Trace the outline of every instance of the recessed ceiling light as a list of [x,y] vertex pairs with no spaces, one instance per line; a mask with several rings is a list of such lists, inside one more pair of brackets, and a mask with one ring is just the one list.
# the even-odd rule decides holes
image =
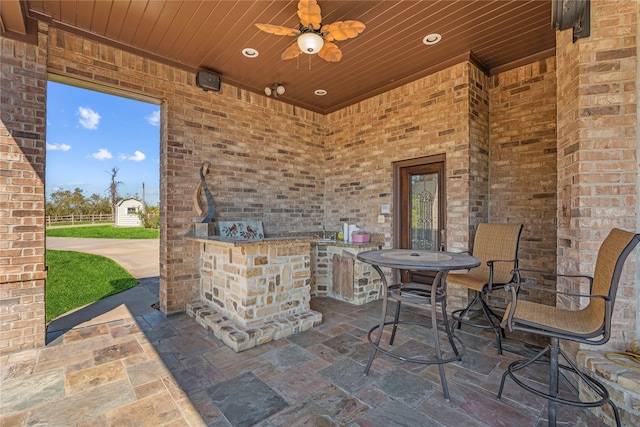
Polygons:
[[327,91],[323,89],[318,89],[314,91],[314,94],[318,96],[323,96],[327,94]]
[[442,37],[441,35],[436,33],[433,33],[428,35],[423,38],[423,43],[426,45],[432,45],[437,44],[440,40],[441,42]]
[[246,57],[251,58],[256,58],[259,54],[259,53],[256,49],[250,48],[245,48],[242,50],[242,54]]

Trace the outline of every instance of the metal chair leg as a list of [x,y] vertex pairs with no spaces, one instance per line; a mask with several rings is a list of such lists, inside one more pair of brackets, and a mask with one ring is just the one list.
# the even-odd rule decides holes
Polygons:
[[[475,291],[475,296],[469,305],[465,308],[460,310],[456,310],[452,312],[452,317],[455,321],[453,325],[453,329],[460,329],[463,323],[469,326],[485,329],[493,329],[496,336],[496,343],[498,350],[498,354],[502,355],[502,338],[506,338],[504,329],[500,327],[501,317],[499,316],[490,308],[482,297],[483,293]],[[481,311],[483,314],[488,324],[476,324],[464,319],[470,311]],[[480,308],[474,309],[473,307],[478,304]],[[495,318],[498,322],[497,323],[491,318]]]
[[482,310],[490,326],[493,330],[496,336],[496,342],[498,349],[498,354],[502,356],[501,332],[504,334],[503,330],[499,325],[495,324],[491,317],[492,315],[497,318],[499,317],[491,310],[483,299],[480,294],[479,299]]
[[533,363],[535,363],[549,351],[549,347],[545,347],[545,348],[532,358],[527,360],[519,360],[511,363],[503,374],[502,376],[501,383],[497,397],[499,400],[501,397],[506,377],[509,376],[515,381],[514,374],[517,371],[524,368]]
[[457,310],[452,313],[452,316],[455,320],[453,327],[455,329],[461,329],[461,325],[462,323],[461,319],[465,317],[479,299],[479,293],[476,293],[473,299],[466,308],[461,310]]

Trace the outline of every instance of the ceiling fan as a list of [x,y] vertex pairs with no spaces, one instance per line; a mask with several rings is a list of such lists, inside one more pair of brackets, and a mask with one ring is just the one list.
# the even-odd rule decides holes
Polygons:
[[339,62],[342,57],[342,52],[334,42],[353,38],[364,31],[366,27],[362,22],[352,20],[335,22],[331,24],[322,24],[321,10],[316,0],[299,0],[298,7],[299,27],[293,29],[276,25],[256,23],[257,28],[271,34],[297,37],[297,40],[284,51],[281,56],[282,59],[292,59],[298,57],[301,53],[316,54],[328,62]]

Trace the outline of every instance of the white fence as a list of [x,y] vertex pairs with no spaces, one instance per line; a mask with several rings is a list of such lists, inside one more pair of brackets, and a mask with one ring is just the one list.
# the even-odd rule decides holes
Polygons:
[[60,216],[46,216],[46,226],[55,225],[66,225],[68,224],[73,225],[83,223],[85,224],[88,223],[92,224],[97,223],[114,222],[113,216],[110,214],[92,214],[82,215],[78,215]]

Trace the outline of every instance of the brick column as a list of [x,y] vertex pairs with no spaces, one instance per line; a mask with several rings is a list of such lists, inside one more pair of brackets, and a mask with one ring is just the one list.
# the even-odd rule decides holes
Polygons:
[[[632,0],[592,0],[591,5],[591,36],[573,43],[571,30],[557,32],[558,155],[558,273],[593,274],[597,251],[611,228],[616,227],[635,231],[638,226],[638,113],[637,109],[638,89],[638,62],[637,55],[639,2]],[[613,332],[609,347],[618,349],[627,348],[630,341],[638,336],[638,295],[640,286],[633,273],[638,255],[631,254],[618,291],[613,320]],[[586,286],[578,289],[567,283],[559,283],[559,291],[589,291]],[[575,303],[560,297],[557,301],[558,306],[573,307]]]
[[0,109],[0,232],[1,236],[0,243],[0,354],[41,346],[45,343],[45,234],[44,213],[46,90],[46,50],[40,47],[46,45],[46,26],[40,25],[39,46],[1,38]]

